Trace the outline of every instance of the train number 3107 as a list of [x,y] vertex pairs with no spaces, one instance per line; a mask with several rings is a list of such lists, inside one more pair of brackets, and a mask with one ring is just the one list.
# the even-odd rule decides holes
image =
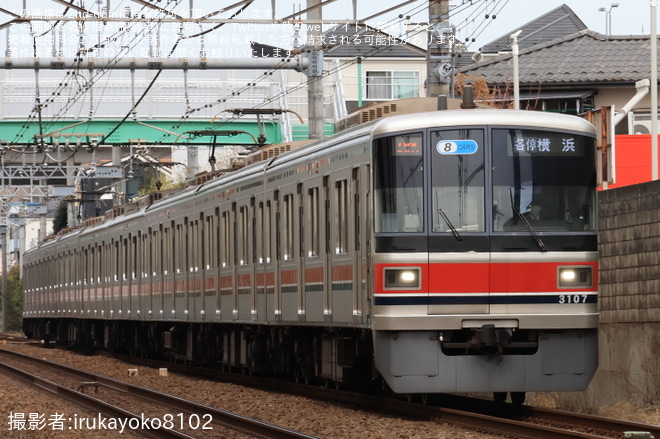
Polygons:
[[588,295],[584,294],[582,295],[559,295],[558,302],[558,303],[563,304],[569,304],[586,303]]

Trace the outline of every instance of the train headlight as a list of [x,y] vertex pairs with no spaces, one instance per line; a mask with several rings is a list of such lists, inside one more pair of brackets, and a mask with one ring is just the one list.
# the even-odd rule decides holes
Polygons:
[[558,276],[557,283],[559,288],[588,288],[593,286],[593,269],[589,266],[578,266],[568,267],[558,267]]
[[404,268],[384,268],[384,289],[398,289],[402,290],[419,289],[421,285],[420,280],[420,267],[406,267]]

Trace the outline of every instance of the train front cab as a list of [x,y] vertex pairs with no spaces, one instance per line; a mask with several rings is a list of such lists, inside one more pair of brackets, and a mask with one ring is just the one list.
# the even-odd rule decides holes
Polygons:
[[[373,330],[376,367],[395,393],[480,392],[573,391],[585,389],[597,369],[597,286],[596,186],[594,133],[589,125],[575,117],[571,129],[492,125],[421,129],[376,138],[374,145],[374,311]],[[511,112],[514,121],[524,121],[526,112]]]

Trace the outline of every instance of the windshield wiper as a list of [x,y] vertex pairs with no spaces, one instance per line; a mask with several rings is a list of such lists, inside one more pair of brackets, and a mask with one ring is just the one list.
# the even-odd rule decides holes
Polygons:
[[512,206],[514,211],[525,227],[528,230],[535,240],[541,251],[545,252],[547,250],[543,242],[538,234],[534,229],[525,216],[521,214],[519,210],[516,206]]
[[448,217],[443,210],[439,207],[438,207],[437,211],[450,229],[457,241],[463,241],[463,239],[461,235]]
[[509,191],[510,193],[510,201],[511,207],[513,211],[533,237],[539,247],[543,252],[547,251],[545,245],[538,234],[529,222],[527,218],[522,214],[514,201],[514,197],[511,187]]

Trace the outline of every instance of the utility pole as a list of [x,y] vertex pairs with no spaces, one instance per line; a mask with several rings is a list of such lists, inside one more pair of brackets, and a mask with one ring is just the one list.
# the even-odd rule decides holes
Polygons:
[[650,0],[650,8],[651,32],[650,39],[651,79],[650,83],[651,87],[651,163],[652,169],[651,176],[653,181],[658,179],[658,125],[658,115],[657,78],[658,78],[657,65],[657,0]]
[[308,37],[308,45],[312,47],[310,65],[308,71],[308,113],[309,139],[319,139],[323,137],[324,126],[323,123],[324,115],[323,90],[323,51],[320,44],[323,32],[322,27],[322,7],[320,6],[321,0],[307,0],[307,16],[308,20],[314,23],[318,22],[318,25],[310,25],[307,31]]
[[454,74],[453,69],[453,65],[449,48],[454,37],[453,32],[448,20],[449,16],[449,0],[429,0],[429,22],[427,39],[428,43],[427,50],[427,96],[432,97],[443,95],[449,95],[450,89],[451,79]]
[[2,313],[2,332],[5,333],[8,331],[8,308],[9,304],[8,295],[7,272],[7,237],[8,225],[0,225],[0,230],[2,250]]
[[509,38],[511,42],[513,61],[513,75],[514,97],[514,109],[520,109],[520,102],[519,79],[519,54],[518,37],[523,30],[519,30],[512,34],[511,34]]

